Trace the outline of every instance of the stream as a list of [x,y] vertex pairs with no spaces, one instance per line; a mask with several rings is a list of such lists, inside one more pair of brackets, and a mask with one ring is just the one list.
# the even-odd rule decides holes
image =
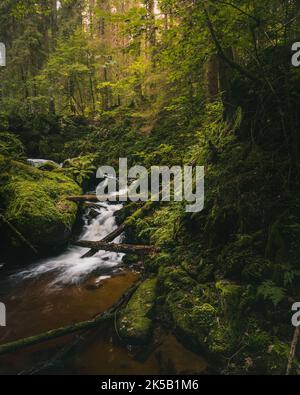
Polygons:
[[[17,264],[9,270],[5,264],[0,266],[0,300],[5,303],[7,311],[7,327],[0,327],[0,344],[41,333],[49,330],[89,319],[106,310],[116,302],[128,288],[134,284],[140,276],[138,272],[122,265],[123,254],[100,251],[92,258],[80,259],[87,249],[72,246],[59,255],[35,262],[25,268]],[[188,351],[170,334],[159,328],[156,330],[154,343],[145,348],[141,348],[125,346],[115,330],[115,323],[108,323],[85,334],[76,334],[53,340],[10,354],[0,357],[0,374],[146,374],[195,373],[206,372],[207,365],[204,359]],[[115,213],[123,207],[118,204],[100,203],[87,209],[83,216],[84,224],[80,239],[95,241],[102,239],[116,228]],[[66,353],[66,346],[76,344]],[[115,241],[120,243],[122,235]],[[89,215],[92,209],[94,218]]]

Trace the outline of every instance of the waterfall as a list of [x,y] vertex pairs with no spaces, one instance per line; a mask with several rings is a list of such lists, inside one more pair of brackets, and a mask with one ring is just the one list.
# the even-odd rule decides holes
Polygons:
[[[33,279],[50,273],[54,279],[50,283],[49,287],[59,287],[64,285],[79,284],[85,280],[92,274],[99,273],[97,280],[99,282],[105,278],[110,277],[118,268],[122,262],[123,254],[101,251],[91,258],[81,259],[82,255],[87,251],[85,248],[70,246],[68,250],[56,257],[44,259],[33,264],[25,270],[18,273],[13,276],[16,280],[21,281],[25,279]],[[90,219],[88,215],[90,209],[88,209],[84,215],[84,227],[80,240],[99,241],[117,228],[114,213],[121,209],[122,205],[118,204],[114,205],[105,202],[94,205],[93,208],[99,215],[94,219]],[[122,241],[120,236],[115,241],[116,243]]]

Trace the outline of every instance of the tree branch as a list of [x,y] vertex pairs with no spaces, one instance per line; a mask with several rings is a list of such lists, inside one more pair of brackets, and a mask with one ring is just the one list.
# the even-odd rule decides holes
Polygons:
[[226,55],[218,39],[212,23],[208,12],[207,9],[203,3],[203,9],[208,28],[219,55],[226,63],[241,74],[254,82],[259,82],[259,80],[256,76],[249,72],[244,68],[240,65],[229,58]]
[[261,23],[261,20],[255,16],[248,13],[237,6],[231,3],[225,1],[219,0],[214,0],[218,3],[226,5],[231,7],[235,9],[241,13],[242,14],[250,18],[256,22],[256,23],[258,27]]

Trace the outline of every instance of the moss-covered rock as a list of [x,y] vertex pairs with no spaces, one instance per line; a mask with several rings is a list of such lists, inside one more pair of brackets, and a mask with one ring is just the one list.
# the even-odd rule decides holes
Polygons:
[[151,319],[151,313],[154,306],[156,295],[157,279],[148,279],[142,283],[133,296],[125,308],[121,313],[118,323],[119,331],[120,336],[128,343],[134,345],[144,344],[151,338],[153,327],[153,323]]
[[[4,218],[19,232],[25,237],[27,241],[37,249],[39,254],[43,254],[52,251],[66,243],[71,235],[71,231],[76,219],[77,211],[77,205],[67,200],[67,196],[81,193],[80,189],[76,183],[64,174],[59,172],[54,172],[42,171],[24,163],[2,157],[0,160],[2,184],[0,190],[1,207],[4,213]],[[21,239],[4,224],[2,222],[1,227],[5,249],[14,255],[20,252],[25,255],[30,252]]]
[[217,309],[209,303],[203,303],[201,297],[187,291],[185,292],[177,291],[168,295],[166,301],[166,306],[168,311],[171,316],[175,329],[175,331],[179,337],[186,344],[192,348],[196,347],[196,349],[206,349],[208,344],[210,330],[212,329],[216,322],[217,316]]
[[217,305],[217,294],[213,288],[208,285],[203,285],[199,284],[185,272],[182,267],[174,267],[162,267],[159,272],[159,288],[161,293],[165,295],[164,307],[174,327],[175,332],[181,341],[187,346],[192,349],[208,349],[210,331],[216,325],[218,312]]

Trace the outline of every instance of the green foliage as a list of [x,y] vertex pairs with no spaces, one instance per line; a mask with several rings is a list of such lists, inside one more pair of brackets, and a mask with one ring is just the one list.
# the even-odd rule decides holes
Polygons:
[[277,307],[279,303],[283,301],[286,297],[286,293],[284,289],[280,287],[276,286],[277,285],[273,282],[269,280],[267,280],[259,286],[257,291],[258,295],[258,296],[262,296],[265,300],[271,301],[273,303],[274,307]]
[[19,139],[14,135],[10,133],[7,133],[3,132],[1,133],[0,134],[0,154],[5,156],[12,157],[16,159],[19,159],[24,160],[25,158],[25,150],[23,145]]
[[[251,2],[244,0],[196,2],[159,0],[153,9],[153,2],[88,2],[84,0],[62,1],[58,10],[54,1],[7,1],[0,3],[0,34],[8,47],[8,67],[0,69],[0,128],[14,134],[0,133],[0,154],[1,208],[11,221],[42,245],[40,228],[52,230],[48,236],[68,234],[75,218],[76,206],[66,201],[65,196],[80,190],[66,174],[82,185],[93,176],[97,165],[118,165],[119,157],[127,157],[130,165],[175,165],[190,164],[205,165],[205,209],[199,213],[186,213],[182,203],[149,205],[149,212],[141,219],[136,212],[128,224],[131,240],[159,245],[163,252],[146,261],[147,273],[159,272],[159,286],[162,309],[183,341],[195,349],[203,348],[218,359],[226,373],[284,372],[291,328],[282,322],[289,309],[288,298],[297,298],[300,283],[299,264],[300,215],[299,136],[299,70],[290,66],[291,44],[299,34],[299,8],[295,1],[257,0]],[[149,317],[144,314],[143,297],[135,297],[126,326],[134,324],[139,333],[146,333],[151,327]],[[12,159],[25,160],[24,150],[16,135],[20,138],[30,156],[46,158],[65,163],[64,170],[48,168],[34,169]],[[139,208],[137,204],[128,210]]]
[[95,159],[93,155],[89,155],[87,156],[83,156],[76,158],[69,159],[64,162],[64,171],[71,177],[81,186],[82,186],[83,182],[89,179],[95,172],[96,168],[93,164]]

